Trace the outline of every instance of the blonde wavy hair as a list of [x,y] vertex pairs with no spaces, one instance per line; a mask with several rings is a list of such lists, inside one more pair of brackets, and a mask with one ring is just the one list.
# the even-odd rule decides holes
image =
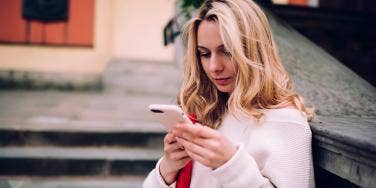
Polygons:
[[[197,118],[201,123],[216,129],[221,123],[225,113],[230,112],[234,114],[240,113],[261,120],[263,116],[261,109],[272,109],[290,107],[298,109],[306,116],[308,120],[312,120],[314,112],[312,108],[306,108],[303,101],[302,97],[293,91],[291,82],[288,75],[281,62],[276,45],[273,39],[269,24],[265,15],[261,9],[251,0],[207,0],[200,8],[196,16],[189,21],[185,26],[183,32],[183,40],[186,42],[187,48],[184,67],[184,76],[182,85],[178,99],[178,103],[185,112],[197,114]],[[199,25],[204,20],[218,23],[220,30],[220,34],[226,49],[230,52],[232,60],[236,63],[237,69],[237,73],[235,87],[231,94],[222,93],[216,89],[204,72],[197,50],[197,33]]]

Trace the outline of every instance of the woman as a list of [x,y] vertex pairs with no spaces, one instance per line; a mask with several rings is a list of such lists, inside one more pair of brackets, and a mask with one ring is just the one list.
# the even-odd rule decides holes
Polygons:
[[184,78],[178,101],[183,110],[189,114],[195,113],[199,122],[192,126],[180,124],[165,136],[164,143],[164,155],[158,162],[155,169],[149,174],[144,183],[144,187],[235,187],[314,187],[314,182],[311,149],[311,133],[307,120],[312,118],[313,112],[306,108],[300,96],[293,91],[290,80],[280,61],[267,19],[261,9],[253,2],[249,0],[209,0],[204,3],[196,16],[186,25],[185,32],[187,44]]

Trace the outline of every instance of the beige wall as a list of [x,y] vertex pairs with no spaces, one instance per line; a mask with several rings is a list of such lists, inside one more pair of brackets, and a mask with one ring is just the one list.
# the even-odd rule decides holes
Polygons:
[[45,72],[60,72],[97,74],[102,72],[109,61],[112,57],[131,59],[166,61],[171,61],[173,56],[172,46],[165,48],[162,43],[162,29],[172,14],[174,1],[172,0],[156,0],[150,1],[142,0],[95,0],[94,37],[94,48],[64,47],[35,46],[23,45],[0,45],[0,70],[32,71]]
[[173,17],[175,0],[154,0],[150,1],[144,0],[116,0],[115,7],[115,17],[114,21],[115,25],[114,34],[114,56],[118,58],[149,60],[166,61],[172,61],[173,57],[173,49],[172,45],[168,46],[167,48],[163,46],[163,28],[170,18]]

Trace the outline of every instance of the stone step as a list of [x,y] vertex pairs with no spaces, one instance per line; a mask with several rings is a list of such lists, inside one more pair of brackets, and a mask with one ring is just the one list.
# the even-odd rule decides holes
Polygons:
[[60,177],[48,178],[12,177],[0,177],[0,187],[3,188],[59,188],[63,187],[70,188],[138,188],[142,187],[143,182],[146,177],[144,176],[129,176],[107,177],[101,177],[103,176],[95,177],[80,176],[78,177]]
[[34,176],[78,176],[82,175],[91,176],[99,175],[104,176],[135,175],[140,175],[145,176],[155,166],[156,162],[162,155],[162,149],[148,149],[136,147],[135,148],[125,147],[39,147],[32,146],[34,147],[4,147],[0,148],[0,176],[23,176],[27,175]]
[[179,89],[182,78],[182,70],[179,69],[176,63],[170,62],[137,61],[124,60],[120,59],[113,59],[108,65],[105,72],[103,81],[105,86],[106,91],[109,91],[113,93],[143,94],[151,96],[159,95],[162,96],[176,96]]
[[164,134],[163,129],[151,116],[148,109],[148,105],[154,103],[171,104],[175,103],[173,97],[123,95],[100,93],[79,92],[33,91],[24,92],[20,91],[2,91],[0,94],[0,104],[5,107],[0,109],[0,139],[0,146],[13,145],[45,145],[49,144],[56,145],[113,145],[146,146],[156,147],[161,142],[161,138]]
[[1,124],[0,129],[0,146],[121,146],[153,148],[161,148],[163,143],[163,139],[165,132],[160,124],[156,122],[143,120],[130,120],[126,121],[105,122],[95,121],[76,121],[56,123],[52,124],[34,123],[23,123],[19,124],[10,122]]
[[114,122],[129,120],[151,120],[148,105],[155,103],[170,104],[174,104],[176,100],[174,96],[160,96],[154,95],[150,96],[115,94],[104,93],[74,92],[40,91],[0,91],[0,128],[4,124],[12,124],[16,126],[20,126],[24,123],[49,125],[60,124],[83,121]]

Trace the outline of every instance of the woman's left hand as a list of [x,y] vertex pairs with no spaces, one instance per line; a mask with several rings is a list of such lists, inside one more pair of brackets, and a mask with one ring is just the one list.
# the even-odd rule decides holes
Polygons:
[[199,124],[195,124],[194,126],[185,124],[180,124],[174,128],[172,132],[177,135],[176,139],[180,145],[184,146],[187,153],[192,159],[199,162],[204,165],[213,169],[218,168],[232,158],[232,157],[236,152],[236,146],[231,143],[228,139],[219,132],[206,126],[203,126]]

